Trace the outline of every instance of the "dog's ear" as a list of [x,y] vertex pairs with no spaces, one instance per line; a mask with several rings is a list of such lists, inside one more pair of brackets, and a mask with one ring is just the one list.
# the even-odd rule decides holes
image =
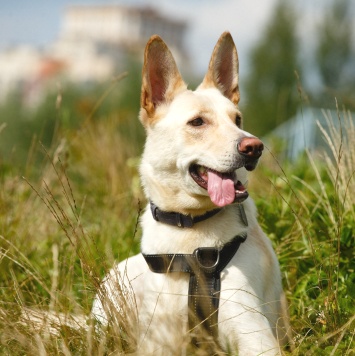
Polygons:
[[224,32],[220,37],[213,51],[210,61],[207,73],[199,88],[204,88],[217,87],[221,92],[225,96],[229,99],[236,105],[238,104],[240,98],[238,80],[239,82],[239,64],[237,50],[231,35],[229,32]]
[[153,117],[157,107],[162,104],[171,102],[176,94],[181,90],[186,89],[186,85],[183,80],[178,70],[172,54],[162,39],[159,36],[155,35],[150,38],[145,49],[143,70],[142,75],[141,104],[141,108],[145,110],[149,118]]

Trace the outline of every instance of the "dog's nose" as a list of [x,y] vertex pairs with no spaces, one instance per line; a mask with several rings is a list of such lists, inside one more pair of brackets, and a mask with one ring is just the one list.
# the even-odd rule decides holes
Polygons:
[[255,137],[243,137],[238,143],[237,147],[238,151],[241,155],[246,156],[252,159],[256,159],[260,157],[264,148],[264,146],[261,140]]

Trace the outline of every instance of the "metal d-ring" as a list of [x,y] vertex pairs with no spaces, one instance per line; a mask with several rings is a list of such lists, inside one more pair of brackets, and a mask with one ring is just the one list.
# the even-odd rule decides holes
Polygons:
[[[212,272],[215,270],[219,263],[220,259],[220,250],[212,247],[200,247],[202,248],[197,248],[193,253],[200,268],[206,271],[207,272]],[[213,251],[217,253],[217,256],[216,260],[213,265],[209,266],[205,266],[202,262],[200,258],[200,252],[202,252],[203,251]]]

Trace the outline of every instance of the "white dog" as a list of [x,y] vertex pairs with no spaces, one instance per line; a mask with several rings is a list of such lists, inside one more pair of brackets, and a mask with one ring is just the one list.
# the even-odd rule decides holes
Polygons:
[[[159,36],[153,36],[147,43],[144,60],[140,119],[146,130],[147,138],[140,168],[141,178],[149,204],[141,219],[143,234],[141,241],[141,253],[118,264],[105,278],[93,306],[93,314],[100,322],[107,323],[129,309],[134,312],[123,320],[138,330],[136,354],[184,354],[184,347],[202,349],[210,342],[226,351],[238,351],[240,355],[272,355],[281,354],[280,346],[287,342],[288,329],[287,310],[277,258],[270,242],[258,225],[255,207],[244,185],[247,181],[247,172],[254,169],[263,149],[261,141],[242,129],[241,114],[238,108],[239,97],[237,52],[231,35],[227,32],[222,34],[214,49],[207,73],[201,85],[194,91],[189,90],[180,75],[171,52]],[[212,350],[210,345],[204,350]]]

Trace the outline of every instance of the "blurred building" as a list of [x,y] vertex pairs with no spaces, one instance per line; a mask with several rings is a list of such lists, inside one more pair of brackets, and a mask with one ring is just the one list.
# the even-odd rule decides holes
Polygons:
[[128,61],[135,57],[142,59],[145,44],[151,35],[158,34],[166,41],[178,62],[184,61],[184,68],[188,67],[189,63],[184,46],[184,39],[187,28],[187,22],[168,17],[151,8],[115,5],[83,6],[70,6],[65,10],[58,38],[46,48],[40,50],[27,46],[17,47],[0,53],[0,101],[4,100],[8,94],[14,90],[21,90],[27,103],[34,106],[39,102],[49,84],[53,84],[54,81],[67,81],[78,85],[102,82],[124,70]]
[[8,49],[0,53],[0,101],[4,100],[10,92],[24,85],[28,81],[32,81],[36,77],[38,65],[40,61],[41,55],[35,48],[23,45],[15,48]]
[[131,50],[139,50],[143,47],[150,36],[154,34],[159,34],[173,48],[178,52],[184,53],[183,39],[186,28],[186,22],[170,19],[151,8],[138,8],[114,5],[109,6],[72,6],[67,9],[65,13],[62,26],[61,37],[63,41],[87,41],[105,45],[110,44],[115,46],[119,45]]

